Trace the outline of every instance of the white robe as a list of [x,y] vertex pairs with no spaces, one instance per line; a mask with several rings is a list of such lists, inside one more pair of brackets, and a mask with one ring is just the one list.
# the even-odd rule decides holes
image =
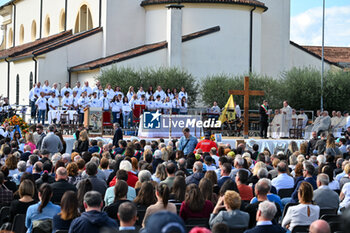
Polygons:
[[331,119],[332,120],[331,122],[332,132],[335,137],[341,137],[341,133],[343,129],[344,128],[345,128],[346,123],[344,119],[345,119],[344,117],[340,117],[336,116]]
[[312,131],[316,131],[318,134],[320,131],[324,131],[328,130],[331,124],[331,118],[328,116],[322,116],[324,117],[320,117],[320,119],[317,123],[317,124],[315,123],[312,129]]
[[304,129],[306,126],[308,121],[308,117],[304,112],[303,114],[299,114],[298,116],[298,120],[301,119],[303,120],[303,123],[302,128]]
[[275,115],[273,119],[268,128],[268,137],[275,138],[273,139],[278,139],[280,136],[281,125],[282,115],[280,114],[276,115]]
[[280,137],[289,137],[289,129],[291,128],[292,124],[292,109],[289,105],[286,107],[282,108],[282,113],[281,128]]

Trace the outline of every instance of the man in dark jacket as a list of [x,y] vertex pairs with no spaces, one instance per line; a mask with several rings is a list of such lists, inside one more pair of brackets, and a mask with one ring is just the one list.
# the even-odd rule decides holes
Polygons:
[[63,195],[66,191],[72,191],[76,192],[77,190],[75,186],[67,182],[68,174],[66,168],[62,167],[59,167],[56,171],[56,182],[55,182],[51,184],[50,185],[53,191],[53,195],[51,199],[52,202],[55,203],[60,203],[61,199]]
[[85,212],[81,214],[81,216],[73,220],[70,226],[69,233],[94,233],[99,232],[103,228],[118,230],[118,226],[117,222],[110,218],[106,213],[101,211],[103,204],[102,197],[100,193],[95,191],[88,191],[84,196],[84,204]]
[[204,177],[203,169],[203,165],[202,162],[198,161],[194,163],[193,168],[193,174],[187,177],[186,178],[186,185],[192,184],[193,183],[197,185],[199,185],[200,180]]
[[273,221],[275,214],[276,216],[277,209],[275,204],[271,202],[267,201],[264,201],[259,204],[258,211],[256,217],[257,222],[256,227],[253,228],[249,230],[246,230],[245,233],[284,233],[287,231],[281,227],[282,226],[272,224],[272,219]]
[[119,143],[118,145],[119,140],[122,140],[123,138],[123,134],[121,129],[119,123],[115,123],[113,124],[115,131],[113,139],[113,146],[118,147],[119,147]]
[[259,107],[260,121],[260,134],[261,138],[267,138],[268,120],[268,102],[265,100],[264,100],[262,105]]

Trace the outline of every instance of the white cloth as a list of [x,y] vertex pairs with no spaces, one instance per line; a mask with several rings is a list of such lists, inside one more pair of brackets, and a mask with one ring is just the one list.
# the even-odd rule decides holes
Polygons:
[[89,99],[86,97],[80,97],[78,101],[79,108],[81,113],[85,112],[84,111],[84,108],[88,106],[89,104]]
[[53,88],[51,90],[52,93],[55,93],[56,97],[59,97],[60,95],[60,93],[57,89]]
[[127,97],[129,101],[130,102],[134,94],[134,92],[128,92],[127,95]]
[[116,93],[112,90],[114,89],[105,89],[105,90],[107,93],[107,97],[110,101],[111,100],[114,98],[115,94]]
[[179,107],[180,109],[181,101],[180,99],[175,99],[177,98],[173,99],[172,104],[173,106],[171,107],[176,108],[178,109]]
[[[311,223],[319,219],[319,213],[320,209],[319,206],[310,204],[308,205],[304,204],[300,204],[298,205],[289,207],[285,216],[282,221],[282,227],[287,227],[285,226],[289,224],[289,230],[292,231],[295,226],[302,225],[311,225]],[[308,207],[310,210],[310,216],[308,216]]]
[[131,111],[131,105],[130,107],[129,103],[123,103],[122,107],[122,111],[124,115],[126,115],[130,113]]
[[35,87],[34,90],[34,96],[35,98],[39,98],[40,96],[41,91],[42,93],[42,88],[40,87]]
[[153,101],[147,101],[147,102],[146,106],[149,111],[152,111],[156,109],[155,104],[155,102]]
[[102,107],[104,111],[108,111],[110,108],[110,101],[108,97],[103,97],[101,98],[100,99],[100,107]]
[[32,88],[29,93],[29,97],[30,101],[34,101],[35,100],[34,91],[35,88]]
[[143,94],[146,98],[146,94],[145,91],[140,91],[140,89],[137,93],[138,100],[139,99],[140,99]]
[[73,92],[76,91],[77,92],[77,96],[80,97],[82,92],[82,91],[81,87],[77,87],[77,86],[73,88]]
[[153,103],[155,104],[155,108],[158,110],[161,110],[163,108],[163,104],[162,101],[159,101],[157,100]]
[[83,88],[82,86],[82,92],[86,92],[88,97],[90,95],[92,94],[92,88],[88,86],[84,86]]
[[58,119],[56,120],[59,121],[60,110],[49,110],[48,115],[48,123],[51,124],[54,119]]
[[101,104],[99,99],[98,98],[94,98],[94,97],[90,99],[89,106],[93,108],[101,107]]
[[331,124],[331,118],[328,116],[322,116],[317,123],[317,124],[315,123],[312,129],[312,132],[315,131],[318,133],[319,131],[323,131],[328,130]]
[[220,114],[221,110],[219,106],[212,106],[210,110],[211,113],[215,113]]
[[282,114],[281,112],[282,117],[281,124],[281,130],[280,137],[289,137],[289,129],[291,128],[292,122],[292,109],[289,105],[286,107],[282,108]]
[[238,118],[241,118],[241,109],[239,105],[237,104],[235,108],[236,114]]
[[110,104],[112,109],[112,112],[121,112],[122,104],[123,103],[115,101]]
[[187,101],[188,97],[188,96],[187,92],[180,91],[179,94],[179,98],[181,101],[183,97],[185,97]]
[[165,99],[166,95],[164,91],[162,90],[158,91],[157,89],[153,95],[155,98],[155,100],[158,95],[159,95],[161,100],[163,101]]

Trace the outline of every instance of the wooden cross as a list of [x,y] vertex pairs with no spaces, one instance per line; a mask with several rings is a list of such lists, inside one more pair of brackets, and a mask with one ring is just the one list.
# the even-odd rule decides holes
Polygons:
[[249,78],[247,75],[244,80],[244,90],[230,90],[229,93],[231,95],[243,95],[244,97],[244,138],[248,138],[249,124],[249,97],[252,96],[264,96],[265,94],[265,92],[264,91],[254,90],[249,90]]

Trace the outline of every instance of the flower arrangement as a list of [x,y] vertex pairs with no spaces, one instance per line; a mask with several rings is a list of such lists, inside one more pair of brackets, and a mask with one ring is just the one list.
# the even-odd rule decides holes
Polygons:
[[28,131],[29,126],[28,125],[22,118],[16,115],[13,116],[13,117],[5,119],[4,124],[6,124],[6,123],[10,126],[19,126],[20,130],[21,130],[22,134],[26,134]]

